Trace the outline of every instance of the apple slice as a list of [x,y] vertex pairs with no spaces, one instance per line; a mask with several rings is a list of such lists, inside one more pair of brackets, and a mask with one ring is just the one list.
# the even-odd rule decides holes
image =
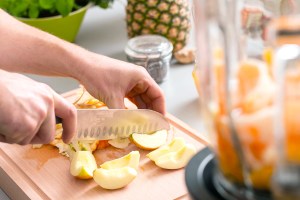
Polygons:
[[130,144],[130,140],[127,138],[118,138],[116,139],[108,140],[108,143],[114,147],[121,149],[125,149]]
[[120,158],[114,160],[108,161],[99,166],[104,169],[115,169],[125,167],[127,166],[136,169],[134,170],[138,170],[139,162],[140,158],[140,154],[139,151],[131,151],[130,153]]
[[145,150],[153,150],[158,148],[164,144],[166,143],[167,138],[168,134],[167,130],[159,130],[161,131],[157,131],[152,134],[143,134],[135,133],[131,134],[130,138],[133,143],[138,147]]
[[93,172],[97,167],[96,161],[91,151],[77,151],[76,153],[75,151],[71,160],[70,169],[71,176],[72,175],[80,179],[91,179],[93,176]]
[[160,167],[166,169],[179,169],[185,167],[194,154],[195,156],[196,150],[194,146],[190,144],[186,144],[185,146],[178,150],[179,151],[167,153],[159,157],[155,160],[155,164]]
[[133,179],[137,176],[137,172],[134,168],[126,166],[126,167],[119,168],[113,169],[107,169],[99,168],[94,171],[93,178],[98,185],[105,189],[111,189],[109,190],[119,189],[124,187],[134,180]]
[[179,137],[175,137],[169,144],[161,147],[151,152],[146,155],[150,160],[154,161],[159,157],[167,153],[177,151],[185,145],[185,142],[183,138]]

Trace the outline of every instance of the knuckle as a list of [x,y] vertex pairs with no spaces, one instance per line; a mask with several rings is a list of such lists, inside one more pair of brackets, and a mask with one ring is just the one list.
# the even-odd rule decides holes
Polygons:
[[138,68],[140,72],[144,74],[148,74],[148,71],[145,69],[147,68],[145,68],[141,66]]
[[36,109],[36,113],[37,117],[36,121],[42,121],[47,117],[48,113],[48,112],[46,108],[38,107],[40,108]]
[[48,84],[40,83],[41,88],[43,89],[42,96],[44,102],[48,105],[53,105],[54,103],[52,92],[50,86],[46,85]]
[[47,84],[43,83],[39,83],[41,88],[49,92],[51,91],[50,85],[49,87]]
[[28,122],[24,124],[23,131],[26,135],[30,135],[29,134],[31,135],[35,133],[37,129],[37,124],[39,123],[35,122],[34,122],[30,120],[29,122],[28,120]]

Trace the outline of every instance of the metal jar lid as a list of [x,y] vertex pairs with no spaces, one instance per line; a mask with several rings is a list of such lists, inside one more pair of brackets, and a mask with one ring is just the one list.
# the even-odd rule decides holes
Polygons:
[[173,45],[172,44],[169,40],[162,36],[158,35],[142,35],[130,39],[127,44],[126,48],[125,49],[125,53],[130,57],[137,59],[149,59],[153,58],[154,59],[158,58],[162,58],[171,54],[173,49]]

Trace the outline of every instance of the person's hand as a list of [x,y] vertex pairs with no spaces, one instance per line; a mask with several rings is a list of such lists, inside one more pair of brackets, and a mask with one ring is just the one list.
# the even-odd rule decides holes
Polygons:
[[145,68],[133,64],[94,54],[93,58],[88,60],[82,67],[82,72],[79,80],[91,95],[105,103],[110,108],[124,108],[124,98],[127,97],[140,108],[146,109],[145,108],[154,110],[163,114],[166,112],[165,103],[165,99],[162,91],[155,81],[151,77]]
[[55,115],[63,119],[63,139],[65,142],[69,142],[75,132],[76,126],[76,111],[74,106],[52,90],[50,87],[44,84],[36,82],[22,75],[7,72],[0,70],[0,90],[1,94],[0,101],[0,142],[13,143],[24,145],[31,143],[32,144],[43,144],[51,142],[54,138],[55,134]]
[[0,9],[0,45],[0,68],[12,72],[32,73],[42,75],[70,77],[77,79],[81,84],[85,86],[89,93],[107,104],[109,108],[124,108],[124,98],[127,97],[133,101],[140,108],[145,108],[152,109],[161,113],[165,114],[165,100],[162,91],[144,68],[139,66],[120,61],[93,53],[82,48],[74,44],[66,42],[50,34],[46,33],[20,22]]

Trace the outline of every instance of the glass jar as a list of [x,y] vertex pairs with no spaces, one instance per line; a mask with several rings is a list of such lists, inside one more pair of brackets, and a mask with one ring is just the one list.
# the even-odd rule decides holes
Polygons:
[[154,80],[158,83],[164,82],[167,78],[170,65],[170,61],[172,56],[173,45],[169,40],[162,36],[156,35],[144,35],[138,36],[133,38],[129,40],[125,49],[125,52],[127,56],[128,61],[137,65],[145,67],[148,72]]

